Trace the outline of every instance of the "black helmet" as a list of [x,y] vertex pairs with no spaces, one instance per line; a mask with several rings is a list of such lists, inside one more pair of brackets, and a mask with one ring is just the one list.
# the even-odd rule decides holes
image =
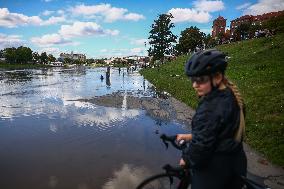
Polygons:
[[187,75],[190,77],[195,76],[209,75],[218,72],[224,73],[225,70],[227,66],[226,55],[223,53],[215,49],[208,49],[210,50],[205,50],[197,52],[198,53],[193,54],[186,64],[185,70]]

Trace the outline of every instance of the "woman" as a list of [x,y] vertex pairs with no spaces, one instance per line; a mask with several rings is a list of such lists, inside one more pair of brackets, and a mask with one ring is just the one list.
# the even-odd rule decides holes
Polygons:
[[246,176],[246,171],[247,163],[245,154],[243,150],[242,141],[244,130],[243,102],[239,93],[235,85],[228,81],[224,74],[227,66],[227,62],[223,53],[217,50],[211,49],[212,50],[201,51],[194,54],[186,64],[186,74],[190,77],[193,87],[201,99],[192,120],[192,134],[181,134],[177,135],[177,140],[183,139],[189,141],[189,146],[184,153],[180,162],[180,166],[189,166],[192,171],[192,189],[241,189],[241,184],[240,175]]

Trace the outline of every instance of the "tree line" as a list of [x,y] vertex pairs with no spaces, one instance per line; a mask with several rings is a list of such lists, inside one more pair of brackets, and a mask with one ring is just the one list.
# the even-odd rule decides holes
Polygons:
[[5,60],[7,63],[14,64],[26,64],[30,63],[47,64],[48,62],[52,62],[56,61],[56,59],[52,54],[48,54],[48,56],[46,52],[42,52],[40,55],[38,52],[34,52],[28,47],[21,46],[17,48],[13,47],[9,48],[7,48],[0,50],[0,58],[5,58]]
[[152,61],[158,61],[163,63],[166,57],[171,56],[176,56],[189,53],[196,49],[205,48],[211,48],[217,45],[231,41],[236,41],[245,39],[249,39],[253,37],[259,37],[255,34],[263,34],[260,32],[264,31],[263,33],[267,34],[268,33],[272,35],[276,33],[284,32],[284,15],[277,17],[271,19],[266,21],[261,24],[243,23],[238,26],[235,31],[233,36],[230,36],[230,34],[220,34],[215,38],[213,39],[210,34],[206,35],[206,34],[200,31],[200,29],[195,26],[192,26],[181,31],[179,38],[171,32],[171,29],[175,27],[171,20],[174,17],[170,14],[159,14],[157,20],[155,20],[151,27],[150,34],[148,38],[150,46],[148,50],[148,54],[152,57]]
[[[48,54],[45,52],[40,53],[36,52],[34,52],[28,47],[21,46],[16,48],[15,47],[7,48],[0,50],[0,58],[4,58],[6,63],[13,64],[47,64],[50,62],[54,62],[57,60],[52,54]],[[91,58],[92,59],[87,59],[86,61],[76,60],[69,58],[64,58],[64,60],[60,60],[65,64],[86,64],[84,63],[90,64],[95,62],[95,60]]]

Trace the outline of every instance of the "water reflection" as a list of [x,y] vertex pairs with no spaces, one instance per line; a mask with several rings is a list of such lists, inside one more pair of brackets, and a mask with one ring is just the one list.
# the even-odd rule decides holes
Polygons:
[[108,89],[111,85],[110,78],[111,77],[106,77],[106,83]]
[[[101,82],[100,75],[105,74],[105,68],[88,69],[84,68],[65,69],[59,68],[40,70],[0,71],[1,84],[0,97],[0,179],[1,177],[0,188],[18,189],[43,188],[83,189],[94,188],[112,188],[116,185],[120,187],[134,185],[146,173],[160,170],[161,164],[168,163],[175,163],[179,156],[178,152],[174,150],[165,151],[157,133],[180,133],[183,129],[182,125],[166,120],[156,122],[153,116],[138,108],[130,108],[132,98],[152,97],[154,91],[150,88],[151,84],[135,71],[124,75],[120,73],[118,69],[110,69],[110,77],[111,83]],[[122,97],[119,103],[112,101],[119,106],[106,106],[79,100],[77,99],[90,99],[96,96],[107,96],[115,93],[121,93]],[[154,108],[160,108],[154,103],[148,102],[148,105]],[[123,74],[125,69],[120,69]],[[164,112],[161,116],[166,116]]]
[[114,171],[112,178],[110,178],[108,182],[103,185],[102,189],[133,189],[137,187],[139,183],[149,176],[150,175],[152,175],[151,171],[147,169],[144,167],[136,167],[132,165],[126,164],[124,164],[121,168],[121,169]]
[[94,107],[93,111],[88,110],[83,113],[85,114],[79,114],[74,116],[74,120],[77,124],[79,126],[96,126],[103,130],[108,129],[115,126],[118,122],[122,122],[128,119],[133,119],[141,114],[141,111],[133,109],[129,110],[125,110],[121,111],[121,109],[112,108],[108,107]]

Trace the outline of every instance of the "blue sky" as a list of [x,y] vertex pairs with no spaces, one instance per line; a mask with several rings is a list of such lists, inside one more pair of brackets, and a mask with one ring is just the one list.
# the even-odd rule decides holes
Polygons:
[[172,32],[179,36],[181,31],[190,26],[196,26],[206,33],[211,33],[212,21],[220,15],[227,19],[228,28],[231,20],[246,14],[256,15],[274,11],[284,10],[284,0],[174,0],[115,0],[103,1],[95,0],[75,1],[69,0],[65,1],[61,0],[0,0],[0,49],[13,46],[16,47],[22,45],[30,47],[33,51],[42,52],[44,51],[57,57],[61,52],[66,53],[72,52],[86,54],[87,58],[97,58],[115,56],[140,55],[147,55],[146,49],[150,47],[144,45],[148,38],[151,25],[158,15],[164,13],[172,13],[175,18],[171,21],[176,25]]

